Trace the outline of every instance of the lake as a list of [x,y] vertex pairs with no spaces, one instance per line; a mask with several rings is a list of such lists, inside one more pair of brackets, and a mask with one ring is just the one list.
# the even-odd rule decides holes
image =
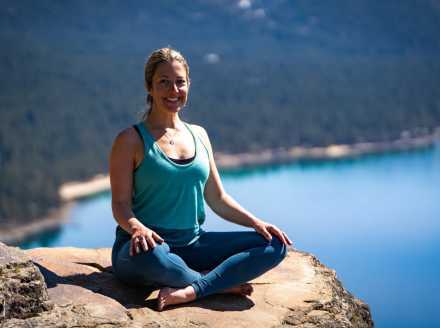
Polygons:
[[[349,291],[370,305],[376,327],[440,327],[440,319],[438,315],[440,284],[440,144],[429,149],[404,153],[376,155],[353,160],[314,162],[304,162],[227,172],[221,172],[225,189],[240,203],[263,219],[282,227],[293,241],[295,248],[315,254],[325,265],[336,270],[338,277]],[[111,213],[109,193],[104,193],[77,203],[70,212],[69,221],[65,226],[52,232],[37,236],[21,244],[22,249],[43,246],[112,247],[115,224]],[[220,219],[208,210],[205,230],[230,230],[245,229]]]

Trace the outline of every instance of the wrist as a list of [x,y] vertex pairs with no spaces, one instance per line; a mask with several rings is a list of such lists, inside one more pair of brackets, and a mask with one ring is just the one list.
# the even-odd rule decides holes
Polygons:
[[129,233],[132,234],[137,230],[138,230],[142,227],[142,223],[136,218],[133,217],[129,219],[128,222]]
[[251,217],[250,220],[252,229],[253,228],[254,228],[262,222],[261,220],[255,217]]

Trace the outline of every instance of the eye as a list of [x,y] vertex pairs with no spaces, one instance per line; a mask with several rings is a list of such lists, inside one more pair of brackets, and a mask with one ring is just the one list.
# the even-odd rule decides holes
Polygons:
[[166,79],[160,79],[159,81],[159,85],[160,84],[165,86],[170,85],[170,81]]
[[186,80],[182,79],[180,79],[176,81],[176,85],[179,87],[186,85]]

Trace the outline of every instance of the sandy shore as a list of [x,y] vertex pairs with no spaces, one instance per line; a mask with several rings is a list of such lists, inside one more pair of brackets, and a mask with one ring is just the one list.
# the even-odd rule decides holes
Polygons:
[[233,155],[220,153],[215,153],[216,163],[221,169],[231,169],[249,166],[256,166],[281,163],[286,163],[304,160],[330,160],[355,158],[367,155],[398,151],[405,151],[425,148],[432,146],[435,142],[440,140],[440,128],[437,128],[433,134],[415,138],[403,138],[389,142],[372,142],[358,143],[350,145],[332,145],[324,147],[297,147],[263,150],[256,153],[245,153]]
[[[215,160],[219,169],[234,169],[249,166],[256,166],[299,161],[304,160],[328,160],[354,158],[366,155],[378,153],[384,153],[394,151],[404,151],[425,148],[430,146],[440,139],[440,128],[437,128],[435,134],[414,138],[403,138],[390,142],[364,143],[360,143],[349,145],[332,145],[325,147],[294,147],[286,149],[269,149],[253,153],[229,154],[219,152],[215,153]],[[87,181],[83,182],[70,182],[62,185],[59,190],[61,198],[65,201],[69,201],[89,196],[110,189],[110,180],[108,175],[98,175]]]
[[[325,147],[297,147],[277,149],[270,149],[252,153],[231,154],[219,153],[215,154],[216,163],[220,169],[235,169],[243,167],[258,166],[281,163],[286,163],[304,160],[328,160],[354,158],[371,154],[395,151],[404,151],[416,149],[420,149],[432,146],[435,142],[440,140],[440,127],[433,134],[421,137],[411,138],[403,138],[390,142],[366,143],[360,143],[349,145],[332,145]],[[30,235],[55,228],[63,224],[66,220],[67,214],[75,200],[93,195],[110,189],[110,181],[109,176],[100,174],[87,181],[79,181],[66,183],[60,186],[59,193],[64,205],[59,209],[51,211],[47,217],[18,228],[8,229],[0,228],[0,241],[10,244],[14,244]]]
[[69,182],[64,184],[60,186],[59,192],[60,196],[63,201],[69,201],[85,197],[101,192],[106,191],[110,189],[110,179],[108,175],[101,175],[93,176],[93,178],[87,181],[83,181]]
[[70,211],[74,204],[74,202],[66,202],[59,208],[50,210],[46,217],[35,220],[28,224],[22,225],[18,227],[4,227],[0,228],[0,241],[9,245],[15,245],[29,237],[35,234],[50,230],[55,229],[66,223],[67,223]]

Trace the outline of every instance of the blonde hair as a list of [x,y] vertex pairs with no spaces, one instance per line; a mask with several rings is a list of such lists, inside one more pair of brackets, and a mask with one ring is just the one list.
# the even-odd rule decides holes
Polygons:
[[149,105],[148,109],[144,112],[142,118],[144,119],[148,116],[152,109],[152,105],[153,99],[149,92],[151,90],[153,81],[153,77],[159,64],[166,62],[170,63],[174,61],[181,63],[184,67],[186,71],[187,78],[189,81],[189,67],[186,60],[181,53],[175,50],[170,47],[166,47],[155,50],[151,53],[146,62],[144,66],[144,84],[145,88],[148,93],[146,101],[147,105]]

